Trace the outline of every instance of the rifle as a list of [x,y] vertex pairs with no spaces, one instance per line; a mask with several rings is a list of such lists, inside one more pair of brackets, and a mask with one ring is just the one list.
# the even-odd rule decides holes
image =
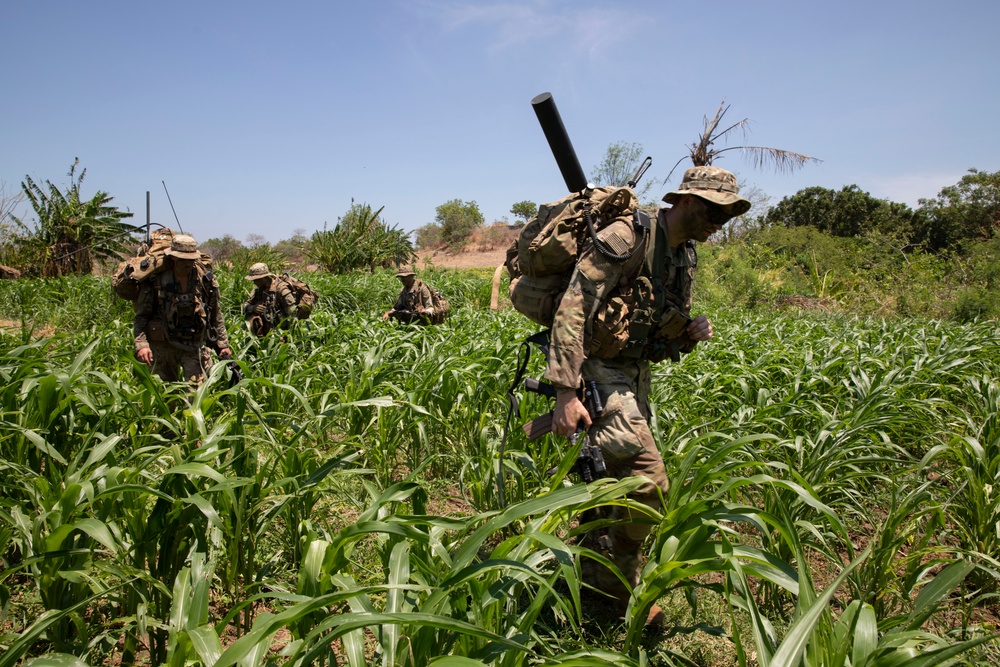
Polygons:
[[[599,446],[590,444],[589,437],[584,429],[578,427],[570,437],[571,444],[575,446],[580,435],[584,435],[584,442],[577,458],[569,472],[579,474],[583,482],[588,483],[607,476],[606,464]],[[592,421],[602,416],[604,407],[595,381],[585,379],[582,400]],[[522,427],[530,441],[552,431],[553,411],[545,414],[530,421]],[[554,385],[531,378],[525,378],[525,389],[530,392],[553,398],[557,397]],[[551,469],[546,473],[550,476],[555,473],[556,469]]]
[[228,360],[227,366],[230,373],[230,388],[236,385],[245,378],[239,365],[232,357],[231,353],[224,355],[219,355],[221,360]]

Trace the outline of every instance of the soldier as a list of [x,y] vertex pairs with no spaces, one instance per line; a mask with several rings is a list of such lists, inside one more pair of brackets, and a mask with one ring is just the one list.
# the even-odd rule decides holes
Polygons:
[[219,303],[219,286],[210,268],[203,264],[194,238],[184,234],[174,236],[165,254],[163,268],[140,282],[134,325],[134,345],[137,358],[148,365],[164,382],[174,382],[183,378],[197,387],[212,363],[208,345],[216,350],[220,358],[230,357],[228,338]]
[[244,317],[252,333],[260,338],[277,326],[287,330],[296,314],[297,308],[295,297],[288,283],[269,271],[268,266],[264,263],[254,263],[244,279],[253,281],[255,288],[243,307]]
[[382,321],[386,321],[391,317],[401,322],[425,325],[430,324],[434,313],[433,299],[429,288],[421,281],[415,278],[415,272],[407,269],[402,269],[395,275],[401,282],[403,287],[394,306],[382,315]]
[[[642,248],[623,262],[615,262],[591,247],[581,255],[555,314],[545,376],[558,390],[552,430],[567,437],[579,428],[589,428],[590,441],[600,447],[610,475],[620,478],[641,475],[651,480],[636,491],[633,498],[658,509],[661,495],[669,492],[666,471],[649,426],[650,365],[669,357],[676,360],[713,336],[712,324],[704,315],[690,320],[692,285],[696,264],[695,241],[704,241],[732,218],[748,211],[751,202],[739,196],[736,179],[730,172],[711,166],[688,168],[678,189],[662,199],[673,206],[659,209],[644,248],[632,225],[618,220],[597,233],[612,248]],[[585,581],[614,597],[623,613],[641,572],[642,544],[652,527],[621,512],[604,537],[589,533],[583,543],[595,549],[610,550],[609,556],[631,585],[628,589],[604,567],[589,559],[583,563]],[[605,410],[593,423],[577,392],[584,379],[596,382]],[[629,312],[626,337],[606,326],[621,312]],[[647,617],[647,624],[662,624],[664,614],[655,604]]]

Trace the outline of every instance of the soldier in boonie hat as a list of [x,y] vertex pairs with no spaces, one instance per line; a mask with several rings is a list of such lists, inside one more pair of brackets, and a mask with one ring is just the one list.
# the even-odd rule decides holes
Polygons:
[[434,313],[434,304],[430,289],[421,281],[415,278],[415,271],[409,268],[401,267],[395,275],[402,284],[402,289],[394,306],[383,314],[382,321],[392,318],[404,323],[429,324]]
[[688,194],[697,196],[719,207],[730,217],[734,217],[744,214],[750,209],[751,203],[739,195],[739,189],[736,178],[731,172],[715,166],[707,165],[687,169],[677,190],[668,193],[662,198],[665,203],[675,204],[682,195]]
[[165,255],[179,259],[199,260],[200,256],[195,239],[191,235],[181,234],[172,237],[170,248],[163,252]]
[[268,270],[269,269],[266,263],[259,262],[254,264],[249,268],[248,273],[245,277],[246,280],[256,281],[265,278],[272,278],[276,276]]

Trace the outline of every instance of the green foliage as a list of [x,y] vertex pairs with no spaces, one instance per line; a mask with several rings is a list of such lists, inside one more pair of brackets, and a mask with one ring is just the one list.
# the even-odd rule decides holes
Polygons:
[[322,229],[312,235],[307,253],[310,258],[327,271],[337,274],[360,270],[369,271],[412,263],[416,257],[407,234],[394,226],[390,226],[380,218],[383,208],[374,211],[369,204],[357,204],[352,201],[350,209],[338,222],[333,230]]
[[134,214],[120,211],[110,203],[114,200],[107,192],[99,191],[89,200],[82,199],[81,186],[86,173],[86,168],[75,174],[80,159],[76,158],[68,173],[71,183],[65,193],[48,180],[42,187],[27,175],[22,183],[22,189],[36,216],[36,220],[32,225],[13,215],[9,216],[16,226],[6,241],[5,261],[24,272],[38,274],[48,277],[66,275],[85,275],[92,272],[94,260],[114,261],[127,250],[126,245],[135,241],[140,228],[121,221]]
[[284,255],[291,264],[300,268],[304,268],[308,258],[311,245],[310,239],[303,234],[304,230],[296,230],[292,237],[279,241],[274,244],[274,249]]
[[453,199],[437,207],[435,221],[440,227],[440,238],[442,243],[449,248],[456,249],[461,248],[467,243],[472,232],[484,224],[484,217],[475,201],[464,202],[459,199]]
[[199,249],[204,252],[210,255],[216,263],[229,261],[232,256],[235,252],[243,247],[242,243],[229,234],[227,234],[220,238],[212,238],[205,241],[199,242]]
[[[427,271],[420,275],[452,301],[454,317],[439,327],[413,328],[379,320],[399,285],[385,270],[369,274],[314,276],[323,300],[311,319],[278,336],[255,341],[232,319],[229,338],[247,378],[228,388],[226,366],[218,363],[198,391],[162,383],[132,357],[130,319],[98,307],[87,329],[75,322],[87,300],[100,304],[108,279],[78,278],[29,282],[38,313],[58,315],[61,332],[36,342],[0,331],[0,594],[5,606],[0,667],[47,655],[53,664],[133,664],[147,656],[149,664],[287,664],[484,665],[503,667],[538,665],[803,664],[921,664],[958,656],[973,664],[996,664],[997,646],[975,624],[988,619],[997,580],[996,546],[1000,331],[996,322],[960,323],[707,307],[717,335],[679,363],[653,367],[649,408],[672,487],[660,511],[633,504],[626,495],[641,479],[580,484],[564,478],[576,451],[551,435],[530,443],[514,422],[501,457],[501,439],[518,345],[532,329],[518,313],[487,311],[489,272]],[[581,509],[623,505],[654,523],[645,567],[624,621],[607,616],[580,580],[579,560],[603,557],[574,543]],[[645,611],[655,602],[668,610],[669,625],[662,636],[642,632]],[[551,409],[545,398],[522,395],[522,420]],[[16,285],[0,284],[0,317],[10,317]],[[783,230],[789,254],[805,252],[793,230]],[[270,652],[279,631],[292,636],[279,659]],[[732,248],[713,247],[702,256],[718,264]],[[497,470],[504,468],[506,507],[499,503]],[[755,262],[783,264],[761,245]],[[243,277],[219,268],[224,290]],[[543,361],[533,356],[527,373],[538,377]]]
[[416,229],[415,233],[416,241],[416,246],[421,249],[435,249],[439,248],[443,245],[442,230],[441,225],[434,223],[429,223]]
[[510,210],[510,213],[523,224],[537,215],[538,205],[530,200],[524,200],[514,204]]
[[[607,148],[602,161],[591,170],[591,182],[600,185],[620,187],[625,187],[644,159],[644,147],[639,143],[618,142],[610,144]],[[646,196],[655,183],[651,179],[637,185],[636,192],[640,199]]]
[[790,197],[785,197],[767,213],[766,224],[787,227],[808,226],[837,237],[857,237],[872,232],[897,235],[908,240],[913,239],[921,217],[904,204],[878,199],[863,191],[856,185],[849,185],[838,191],[816,186],[803,189]]
[[920,199],[920,224],[915,231],[916,240],[932,251],[948,248],[965,250],[971,242],[992,239],[1000,235],[1000,171],[991,173],[970,169],[968,174],[964,175],[957,184],[943,188],[934,200]]
[[288,267],[287,257],[278,249],[267,244],[250,246],[241,246],[235,249],[229,256],[227,270],[231,270],[234,275],[245,276],[253,264],[261,262],[267,264],[271,272],[278,274],[283,273]]

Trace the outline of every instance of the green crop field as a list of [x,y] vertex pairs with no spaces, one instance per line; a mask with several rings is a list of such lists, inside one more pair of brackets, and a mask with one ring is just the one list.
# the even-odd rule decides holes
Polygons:
[[[287,334],[254,342],[241,327],[240,305],[249,286],[237,275],[220,276],[232,344],[246,379],[230,387],[228,368],[219,363],[198,391],[164,385],[132,357],[130,304],[113,299],[107,279],[93,277],[0,282],[0,488],[0,665],[367,665],[441,667],[556,665],[854,665],[997,664],[1000,578],[1000,331],[997,321],[967,323],[708,308],[717,336],[678,363],[654,366],[652,427],[670,474],[671,490],[660,513],[638,506],[655,526],[645,548],[649,558],[625,619],[616,618],[579,580],[579,560],[596,555],[575,544],[576,515],[591,506],[625,504],[634,481],[601,480],[587,486],[565,475],[575,456],[568,443],[549,436],[529,444],[518,425],[550,408],[543,397],[524,394],[504,449],[501,442],[520,343],[534,328],[513,310],[489,311],[489,272],[439,270],[422,276],[450,299],[453,317],[440,327],[408,328],[379,320],[399,289],[391,274],[309,277],[322,298],[312,318]],[[663,631],[644,631],[645,611],[656,601],[668,614]],[[528,371],[537,378],[543,361],[535,354]]]

